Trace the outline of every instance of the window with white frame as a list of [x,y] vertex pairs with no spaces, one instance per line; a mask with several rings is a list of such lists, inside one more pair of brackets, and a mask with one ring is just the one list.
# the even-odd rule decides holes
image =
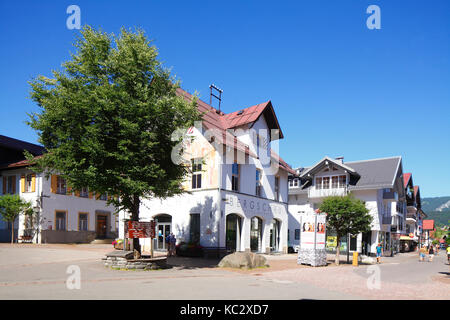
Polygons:
[[86,213],[79,213],[79,231],[87,231],[88,229],[88,214]]
[[322,189],[322,179],[321,177],[317,177],[315,183],[315,188],[318,189]]
[[31,174],[29,174],[25,176],[25,190],[23,191],[28,192],[32,192],[32,183],[33,177],[32,179],[33,175]]
[[83,187],[82,189],[81,187],[80,196],[80,197],[84,197],[87,198],[89,194],[88,189],[87,187]]
[[330,187],[330,177],[323,177],[323,181],[322,188],[325,189],[329,189]]
[[57,211],[56,214],[55,229],[58,230],[66,230],[66,212],[62,211]]
[[60,194],[66,194],[67,191],[66,180],[60,176],[58,176],[57,179],[57,193]]
[[192,189],[199,189],[201,188],[202,172],[202,158],[195,158],[197,159],[192,159]]
[[347,179],[346,175],[340,175],[339,178],[339,186],[340,188],[344,188],[346,185]]

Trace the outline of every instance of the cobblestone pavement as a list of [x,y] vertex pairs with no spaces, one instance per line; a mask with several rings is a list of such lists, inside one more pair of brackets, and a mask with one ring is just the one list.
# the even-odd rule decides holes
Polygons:
[[[392,258],[383,258],[383,263],[375,267],[366,265],[357,267],[345,264],[333,266],[334,257],[329,255],[329,266],[316,268],[296,264],[296,254],[266,256],[271,267],[248,270],[237,270],[217,268],[218,260],[192,258],[172,257],[168,259],[171,269],[155,271],[118,271],[105,268],[100,259],[112,249],[111,245],[20,245],[0,244],[0,299],[232,299],[361,299],[450,299],[449,266],[445,264],[444,253],[436,257],[433,262],[418,262],[417,254],[400,254]],[[81,290],[70,290],[66,288],[67,270],[68,265],[78,265],[81,271]],[[367,273],[370,268],[379,268],[380,281],[380,289],[368,289],[367,281],[371,274]],[[343,263],[347,257],[341,257]]]

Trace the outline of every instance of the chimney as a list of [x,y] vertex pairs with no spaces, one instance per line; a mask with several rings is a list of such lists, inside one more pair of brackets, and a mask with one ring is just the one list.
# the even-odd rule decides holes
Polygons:
[[342,164],[344,163],[344,157],[342,156],[334,158],[337,160]]

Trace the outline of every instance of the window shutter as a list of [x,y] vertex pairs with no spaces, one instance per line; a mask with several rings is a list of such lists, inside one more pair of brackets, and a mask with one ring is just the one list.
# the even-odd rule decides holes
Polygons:
[[3,178],[3,192],[1,193],[6,194],[6,192],[7,188],[6,190],[7,179],[4,175]]
[[67,185],[66,194],[68,195],[72,195],[72,187],[68,186]]
[[89,192],[89,198],[92,199],[93,197],[93,192]]
[[75,196],[80,197],[80,191],[78,190],[75,191]]
[[56,193],[57,189],[57,175],[51,175],[51,191],[52,193]]
[[35,192],[36,190],[36,174],[32,174],[32,181],[31,188],[31,192]]
[[21,192],[24,193],[25,191],[25,185],[26,181],[25,179],[25,175],[22,174],[20,180]]
[[16,176],[14,175],[12,179],[12,194],[15,194],[16,192]]

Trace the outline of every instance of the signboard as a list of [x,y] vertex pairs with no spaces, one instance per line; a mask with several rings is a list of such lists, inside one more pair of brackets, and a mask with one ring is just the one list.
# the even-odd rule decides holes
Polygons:
[[326,239],[326,216],[324,215],[317,215],[316,218],[316,246],[315,248],[320,250],[324,250],[325,249]]
[[301,223],[301,238],[300,236],[301,241],[300,245],[302,249],[314,249],[315,238],[316,220],[316,216],[314,215],[304,215],[306,216],[302,216]]
[[129,222],[125,224],[126,228],[125,232],[126,236],[126,238],[155,238],[155,225],[156,225],[155,221],[147,222],[127,221]]
[[423,230],[434,230],[434,220],[423,220]]
[[337,245],[337,237],[335,236],[329,236],[327,237],[327,241],[326,245],[328,248],[335,249]]

